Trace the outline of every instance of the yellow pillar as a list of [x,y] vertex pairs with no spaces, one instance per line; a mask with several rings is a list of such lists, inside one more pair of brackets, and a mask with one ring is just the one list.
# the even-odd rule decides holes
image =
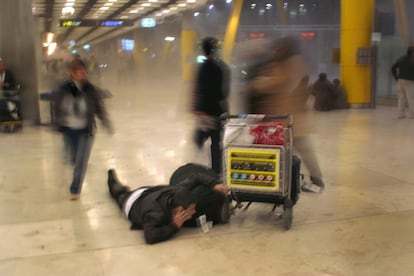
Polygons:
[[233,3],[232,13],[229,19],[224,39],[223,54],[223,59],[226,63],[230,64],[235,41],[239,24],[239,21],[242,8],[243,4],[243,0],[234,0]]
[[340,67],[341,71],[341,81],[348,94],[348,100],[351,105],[358,105],[365,106],[369,104],[371,91],[371,65],[361,65],[357,64],[357,49],[363,47],[369,47],[371,38],[373,17],[374,15],[375,0],[341,0],[341,44],[340,57],[341,63]]
[[193,79],[194,65],[196,61],[195,45],[196,43],[197,35],[196,31],[192,30],[182,30],[181,35],[181,46],[182,52],[181,56],[182,62],[182,76],[184,81],[190,81]]

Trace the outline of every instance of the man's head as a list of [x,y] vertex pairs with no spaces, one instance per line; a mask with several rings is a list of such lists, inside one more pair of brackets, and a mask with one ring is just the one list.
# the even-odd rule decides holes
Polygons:
[[273,56],[274,61],[278,61],[277,62],[286,60],[292,57],[293,56],[302,54],[301,53],[301,49],[300,40],[295,37],[291,36],[286,36],[277,39],[273,41],[273,49],[274,53]]
[[322,72],[322,73],[319,74],[319,79],[322,80],[326,80],[327,78],[327,74]]
[[181,207],[185,209],[186,209],[192,205],[195,207],[196,201],[196,199],[194,195],[190,190],[184,188],[178,187],[180,188],[177,188],[173,195],[171,203],[171,208]]
[[219,46],[219,42],[216,38],[212,37],[207,37],[202,40],[202,48],[205,55],[208,56],[212,54],[217,53]]
[[71,78],[75,81],[77,81],[83,83],[87,81],[87,67],[85,63],[81,60],[79,59],[75,59],[69,64]]

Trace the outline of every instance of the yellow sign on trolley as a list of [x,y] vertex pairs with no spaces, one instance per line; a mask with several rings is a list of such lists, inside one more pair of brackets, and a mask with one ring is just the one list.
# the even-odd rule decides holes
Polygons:
[[227,152],[227,185],[231,188],[241,188],[265,190],[279,190],[280,184],[280,149],[276,148],[269,149],[247,148],[243,148],[230,148]]

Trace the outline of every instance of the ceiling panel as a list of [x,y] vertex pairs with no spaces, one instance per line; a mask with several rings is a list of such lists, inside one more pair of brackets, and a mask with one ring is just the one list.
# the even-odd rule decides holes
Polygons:
[[[33,14],[44,19],[39,21],[39,28],[41,32],[52,32],[60,39],[59,44],[67,45],[70,40],[76,40],[79,44],[86,43],[91,43],[95,44],[106,39],[106,33],[108,38],[131,30],[134,28],[138,28],[139,24],[137,24],[133,27],[120,27],[115,30],[110,27],[60,27],[59,23],[61,19],[96,19],[100,20],[117,19],[126,19],[138,22],[143,16],[147,16],[156,17],[160,22],[164,18],[170,16],[188,9],[193,9],[206,3],[206,0],[166,0],[33,0]],[[62,14],[62,9],[66,7],[72,7],[74,11],[73,15],[69,14]]]

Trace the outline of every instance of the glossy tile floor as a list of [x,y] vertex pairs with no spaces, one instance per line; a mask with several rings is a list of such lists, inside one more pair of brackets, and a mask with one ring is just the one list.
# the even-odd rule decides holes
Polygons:
[[[141,231],[129,231],[129,225],[108,195],[106,183],[106,170],[115,167],[121,180],[132,187],[167,183],[169,176],[178,166],[190,161],[209,163],[208,145],[201,151],[196,151],[191,144],[191,132],[195,123],[187,111],[189,88],[172,79],[160,79],[151,83],[140,82],[134,89],[112,89],[114,96],[106,102],[117,132],[109,137],[101,128],[96,138],[81,199],[75,202],[69,201],[68,188],[71,175],[69,169],[62,160],[61,137],[47,126],[37,127],[26,126],[22,131],[10,134],[1,133],[0,186],[0,275],[189,275],[414,275],[414,239],[414,119],[395,120],[395,107],[380,107],[374,110],[349,110],[315,114],[313,138],[327,186],[323,194],[303,193],[295,208],[292,230],[284,231],[277,211],[272,214],[270,205],[254,204],[245,212],[237,212],[229,225],[215,226],[207,235],[196,229],[184,229],[173,240],[150,246],[145,244]],[[45,107],[42,102],[42,119],[47,121]]]

